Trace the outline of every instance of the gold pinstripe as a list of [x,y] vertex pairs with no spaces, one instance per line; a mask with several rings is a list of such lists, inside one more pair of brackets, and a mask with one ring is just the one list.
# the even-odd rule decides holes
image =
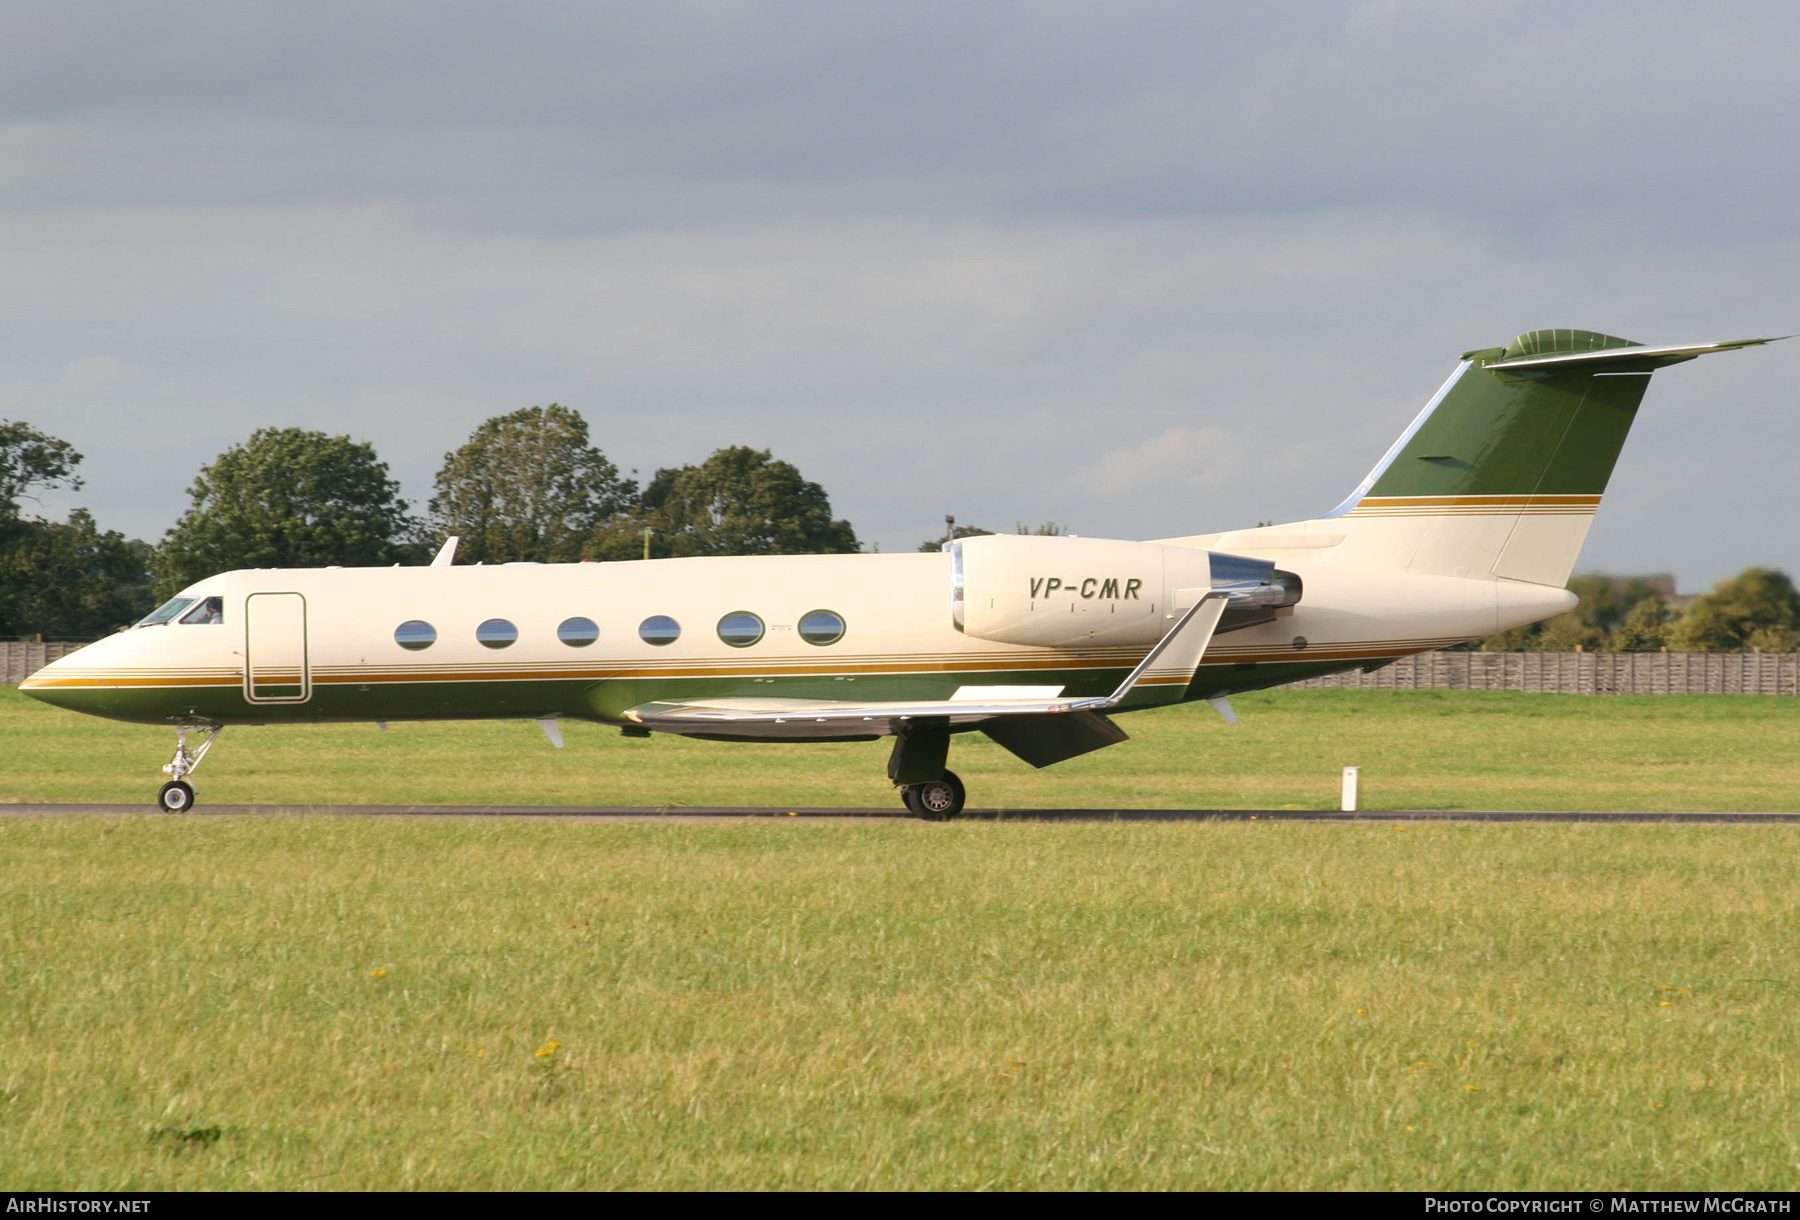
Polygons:
[[1447,516],[1594,515],[1602,498],[1596,495],[1475,495],[1460,496],[1365,497],[1345,515],[1352,517],[1386,517]]

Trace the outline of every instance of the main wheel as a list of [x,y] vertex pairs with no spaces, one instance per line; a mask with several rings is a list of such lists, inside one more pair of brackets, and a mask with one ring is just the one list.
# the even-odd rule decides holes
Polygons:
[[966,794],[963,783],[953,772],[945,771],[941,779],[906,786],[902,791],[904,803],[909,810],[921,819],[931,821],[946,821],[957,817],[963,810]]
[[191,809],[195,800],[193,788],[183,781],[171,781],[163,785],[158,794],[158,804],[163,811],[173,813],[185,812]]

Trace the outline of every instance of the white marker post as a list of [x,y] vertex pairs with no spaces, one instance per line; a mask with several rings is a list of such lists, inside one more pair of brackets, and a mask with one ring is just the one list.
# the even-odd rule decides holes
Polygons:
[[1356,811],[1358,806],[1358,788],[1360,767],[1354,766],[1343,767],[1342,783],[1341,807],[1343,811],[1350,812]]

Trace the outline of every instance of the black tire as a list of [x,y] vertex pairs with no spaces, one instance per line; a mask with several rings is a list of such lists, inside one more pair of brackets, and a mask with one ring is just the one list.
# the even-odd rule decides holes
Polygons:
[[945,771],[941,779],[906,786],[902,791],[905,806],[916,816],[926,821],[949,821],[959,816],[964,807],[966,791],[962,782],[953,772]]
[[179,813],[191,811],[195,801],[193,787],[182,781],[171,781],[163,785],[158,794],[158,805],[164,812]]

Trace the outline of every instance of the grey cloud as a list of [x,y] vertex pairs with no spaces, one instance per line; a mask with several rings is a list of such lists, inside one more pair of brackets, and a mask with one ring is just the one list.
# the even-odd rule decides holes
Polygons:
[[969,5],[656,3],[596,5],[61,6],[40,11],[0,57],[0,110],[33,132],[66,132],[69,150],[11,188],[19,202],[378,199],[461,205],[480,223],[534,229],[895,211],[978,216],[1143,216],[1376,205],[1444,209],[1527,239],[1585,229],[1655,234],[1659,217],[1712,218],[1687,240],[1740,239],[1786,221],[1778,195],[1793,182],[1784,147],[1800,95],[1791,60],[1800,11],[1781,4],[1741,5],[1698,20],[1690,6],[1521,4]]

